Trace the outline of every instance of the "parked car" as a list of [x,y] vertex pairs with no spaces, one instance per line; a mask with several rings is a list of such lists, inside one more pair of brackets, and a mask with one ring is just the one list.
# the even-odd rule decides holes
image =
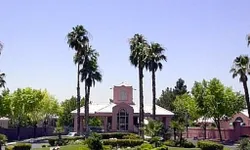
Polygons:
[[90,126],[89,129],[90,132],[103,133],[105,131],[101,128],[103,127],[94,126]]

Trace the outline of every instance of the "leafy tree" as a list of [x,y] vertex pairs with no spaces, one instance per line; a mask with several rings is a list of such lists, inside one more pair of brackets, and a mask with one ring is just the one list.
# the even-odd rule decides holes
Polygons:
[[176,85],[174,89],[173,90],[173,91],[176,97],[178,95],[182,95],[186,93],[187,93],[187,86],[185,85],[185,81],[182,79],[180,77],[176,83]]
[[140,107],[139,120],[139,132],[142,137],[144,137],[143,126],[144,128],[144,107],[143,88],[143,76],[144,78],[143,71],[144,67],[145,69],[146,61],[146,52],[149,47],[147,42],[143,35],[139,34],[135,34],[130,40],[129,45],[130,43],[130,54],[129,59],[131,64],[137,68],[138,68],[139,78],[139,103]]
[[[77,98],[73,96],[69,99],[64,100],[61,104],[62,110],[59,116],[59,121],[61,125],[69,127],[73,127],[74,121],[73,121],[74,119],[71,113],[73,110],[77,109],[77,103],[76,105],[77,99]],[[80,107],[83,107],[84,105],[84,98],[81,99]]]
[[196,102],[191,95],[190,95],[186,93],[186,94],[181,95],[176,97],[176,100],[174,102],[175,111],[174,109],[175,117],[175,121],[176,121],[180,124],[178,125],[186,126],[186,131],[188,132],[189,121],[193,121],[198,119],[200,117],[198,113],[197,112],[197,106]]
[[11,105],[11,101],[10,97],[11,99],[11,94],[9,89],[4,89],[1,94],[0,97],[0,117],[9,117],[9,114],[11,113],[11,109],[10,105],[11,107],[10,103]]
[[74,61],[77,66],[77,131],[79,135],[80,133],[80,100],[81,102],[80,93],[80,64],[82,63],[80,58],[84,56],[86,51],[89,44],[89,42],[88,31],[81,25],[77,25],[75,28],[74,26],[71,32],[67,34],[67,42],[70,48],[74,49],[76,53],[74,59]]
[[232,77],[234,78],[238,76],[239,76],[239,81],[242,82],[245,94],[245,99],[247,106],[249,119],[250,117],[250,108],[249,93],[247,83],[248,79],[247,75],[249,75],[250,74],[249,69],[249,57],[246,55],[242,55],[240,56],[235,58],[233,67],[231,68],[230,72],[232,73]]
[[94,86],[96,82],[101,82],[102,80],[102,74],[101,74],[99,69],[98,62],[99,53],[95,52],[97,51],[90,46],[89,46],[84,57],[84,61],[82,65],[82,69],[80,70],[81,78],[81,82],[85,81],[85,129],[87,130],[87,134],[88,136],[89,112],[89,102],[90,92],[90,88]]
[[195,101],[196,101],[197,109],[197,114],[198,114],[203,117],[205,123],[203,125],[204,133],[204,137],[206,140],[206,127],[207,125],[206,120],[209,118],[207,113],[209,110],[208,106],[207,108],[206,105],[205,100],[207,96],[207,84],[208,84],[206,80],[201,81],[203,82],[197,82],[197,81],[195,82],[193,87],[192,88],[191,92],[193,96]]
[[164,54],[165,49],[158,43],[151,43],[147,52],[146,59],[147,63],[146,68],[147,69],[151,72],[152,72],[152,89],[153,101],[152,99],[153,106],[152,111],[153,109],[153,118],[155,121],[156,111],[156,78],[155,73],[158,69],[161,70],[163,66],[161,62],[167,60],[165,55]]
[[31,88],[27,88],[21,89],[20,88],[13,92],[13,93],[10,97],[11,102],[10,106],[11,110],[11,112],[9,115],[13,123],[17,125],[17,135],[18,139],[20,139],[19,134],[21,125],[27,124],[30,117],[31,121],[34,121],[36,119],[32,120],[30,116],[30,114],[33,113],[35,113],[38,106],[39,106],[39,102],[43,99],[43,96],[41,90],[36,90]]
[[162,94],[161,95],[157,101],[157,105],[158,105],[168,110],[173,111],[174,109],[173,103],[175,99],[175,96],[173,91],[172,88],[167,87],[165,90],[162,90]]
[[221,132],[220,123],[221,119],[226,116],[227,117],[233,117],[231,116],[239,112],[245,107],[245,103],[241,96],[233,91],[231,88],[227,87],[224,86],[218,79],[214,78],[208,82],[207,87],[207,95],[205,98],[205,103],[204,107],[208,107],[209,108],[207,113],[208,115],[208,117],[214,118],[215,123],[218,129],[220,137],[220,140],[222,140],[222,136]]

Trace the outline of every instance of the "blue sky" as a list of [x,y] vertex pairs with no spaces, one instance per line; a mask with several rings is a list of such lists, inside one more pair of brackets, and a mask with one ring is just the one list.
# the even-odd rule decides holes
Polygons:
[[[192,0],[160,0],[154,1],[132,0],[120,1],[116,0],[98,1],[76,0],[72,1],[66,0],[39,0],[41,1],[27,0],[18,1],[10,0],[1,1],[0,18],[1,18],[0,29],[0,39],[4,44],[4,50],[0,59],[0,70],[6,73],[7,86],[12,90],[29,86],[35,88],[46,88],[61,101],[75,94],[76,80],[76,68],[72,61],[73,51],[69,49],[66,43],[66,34],[71,31],[72,27],[81,23],[91,33],[92,37],[91,42],[93,46],[100,54],[99,62],[103,76],[103,82],[92,89],[91,98],[93,102],[104,103],[108,101],[112,94],[111,87],[124,81],[132,84],[134,88],[138,89],[138,79],[137,70],[131,66],[128,60],[129,52],[129,48],[128,39],[136,33],[141,33],[150,41],[158,42],[167,48],[166,54],[168,58],[168,62],[164,63],[164,67],[162,71],[157,73],[157,95],[159,96],[162,90],[168,87],[173,87],[178,78],[182,78],[186,81],[188,88],[192,87],[194,81],[199,81],[203,79],[219,78],[225,85],[231,86],[236,90],[242,90],[242,86],[237,79],[232,79],[229,70],[235,57],[241,54],[250,54],[250,49],[246,45],[246,34],[250,32],[250,0],[244,0],[239,1],[229,0],[212,0],[208,1]],[[150,103],[151,99],[151,77],[149,73],[145,72],[144,84],[145,98],[145,103]],[[134,94],[135,103],[138,101],[138,90]],[[82,87],[82,96],[84,91]]]

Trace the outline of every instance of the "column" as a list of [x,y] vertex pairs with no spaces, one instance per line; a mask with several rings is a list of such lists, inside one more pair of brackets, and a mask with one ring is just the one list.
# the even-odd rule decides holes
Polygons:
[[73,117],[74,119],[74,132],[77,132],[77,115],[75,113]]
[[81,116],[80,117],[80,133],[82,134],[84,130],[82,129],[84,128],[83,123],[83,118],[85,117]]
[[103,117],[103,123],[104,131],[107,132],[107,117]]

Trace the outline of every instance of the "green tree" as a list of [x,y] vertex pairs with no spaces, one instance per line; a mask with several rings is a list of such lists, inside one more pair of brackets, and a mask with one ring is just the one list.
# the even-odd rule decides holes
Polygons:
[[161,70],[162,70],[163,64],[162,66],[162,61],[166,61],[167,59],[165,55],[164,54],[165,49],[158,43],[151,43],[147,52],[146,59],[147,63],[146,68],[147,69],[152,73],[152,91],[153,101],[152,99],[153,106],[152,111],[153,109],[153,118],[155,121],[156,111],[156,78],[155,73],[158,69]]
[[249,57],[246,55],[242,55],[240,56],[235,58],[234,60],[234,64],[230,71],[231,74],[232,72],[232,77],[234,78],[238,76],[239,76],[239,81],[242,82],[244,90],[245,95],[245,99],[247,106],[249,118],[250,118],[250,107],[249,94],[247,82],[248,80],[247,74],[248,75],[250,74],[249,69]]
[[162,93],[157,101],[157,105],[158,105],[168,110],[173,111],[174,109],[173,103],[175,99],[175,95],[172,88],[167,87],[165,90],[162,90]]
[[[71,113],[73,110],[77,109],[77,103],[76,105],[77,99],[77,98],[73,96],[69,99],[64,100],[61,104],[62,110],[60,114],[59,115],[59,121],[61,125],[69,127],[73,127],[74,125],[74,121],[73,121],[74,119]],[[84,105],[84,98],[81,99],[80,107],[83,107]]]
[[186,94],[181,95],[176,97],[176,100],[174,102],[174,108],[175,108],[174,112],[176,116],[175,121],[177,121],[179,125],[185,126],[186,127],[187,135],[188,138],[188,130],[189,122],[196,120],[200,117],[198,113],[197,112],[197,106],[196,102],[191,95],[190,95],[186,93]]
[[67,42],[70,48],[74,49],[75,50],[75,54],[74,61],[77,66],[77,133],[80,134],[80,100],[81,102],[80,93],[80,64],[82,63],[80,58],[85,55],[85,53],[89,44],[89,42],[88,31],[81,25],[77,25],[75,28],[74,26],[72,30],[67,36]]
[[221,128],[220,127],[220,122],[225,116],[228,117],[233,117],[231,116],[241,111],[245,106],[245,102],[240,95],[232,91],[234,90],[230,89],[232,88],[226,87],[217,79],[215,78],[211,80],[210,80],[207,85],[207,95],[205,99],[205,106],[203,107],[208,107],[209,109],[208,113],[207,111],[208,117],[209,117],[213,118],[218,129],[220,137],[220,140],[222,140]]
[[176,97],[178,95],[183,95],[183,94],[187,93],[187,86],[185,85],[185,81],[181,78],[180,77],[176,83],[176,85],[173,90],[173,91]]
[[17,125],[17,133],[18,141],[20,138],[19,134],[20,132],[20,127],[23,125],[28,123],[28,122],[30,118],[32,122],[33,121],[30,116],[31,113],[35,113],[38,106],[39,106],[39,102],[43,99],[43,95],[42,95],[40,90],[36,90],[31,88],[27,88],[21,89],[19,88],[11,94],[10,98],[11,102],[10,106],[11,110],[11,112],[9,115],[11,119],[12,123],[15,123],[13,124]]
[[10,97],[11,99],[11,94],[9,89],[4,89],[1,94],[0,97],[0,117],[9,117],[9,115],[11,112],[11,101]]
[[43,98],[39,107],[41,108],[37,110],[41,111],[38,114],[40,113],[41,114],[40,119],[37,120],[39,121],[43,120],[44,133],[47,134],[47,124],[51,117],[54,116],[58,116],[61,112],[62,110],[56,98],[50,94],[47,90],[43,90],[45,91],[42,91],[43,95]]
[[144,70],[146,63],[146,52],[149,47],[147,42],[143,35],[139,34],[135,34],[130,40],[129,45],[130,43],[130,54],[129,59],[131,64],[137,68],[138,68],[139,82],[139,103],[140,107],[139,120],[139,132],[142,137],[143,139],[144,137],[144,130],[143,132],[144,124],[144,105],[143,86],[143,76],[144,78],[143,71]]
[[81,82],[85,81],[85,128],[88,136],[88,132],[89,116],[89,104],[90,92],[90,88],[94,86],[96,82],[101,82],[102,80],[102,75],[99,69],[98,62],[99,53],[95,52],[97,51],[90,46],[89,46],[87,51],[84,57],[84,61],[81,71],[80,69],[81,78]]
[[195,101],[196,101],[197,109],[197,114],[199,114],[204,120],[203,126],[204,132],[204,137],[206,140],[206,127],[207,125],[206,120],[209,118],[207,112],[209,111],[209,107],[206,107],[206,102],[205,104],[206,100],[205,102],[207,95],[207,84],[208,84],[206,80],[201,81],[203,82],[199,82],[195,81],[194,86],[192,88],[191,92],[193,96]]

